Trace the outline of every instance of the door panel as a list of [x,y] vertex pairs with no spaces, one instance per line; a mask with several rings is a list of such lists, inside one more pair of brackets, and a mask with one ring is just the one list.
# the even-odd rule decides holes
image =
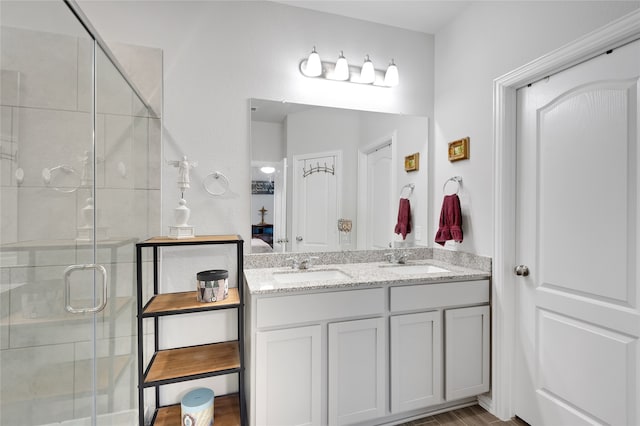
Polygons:
[[337,221],[338,217],[338,194],[339,152],[329,155],[308,155],[295,157],[292,222],[293,235],[289,238],[292,244],[293,251],[303,252],[312,251],[332,251],[338,249]]
[[517,178],[518,182],[516,254],[517,262],[529,266],[530,274],[516,279],[517,307],[515,413],[532,425],[551,424],[636,424],[640,421],[639,350],[640,322],[638,265],[640,261],[638,234],[639,217],[638,134],[638,99],[640,68],[640,42],[635,42],[522,89],[517,92],[518,112]]
[[392,178],[392,158],[391,145],[389,144],[367,155],[367,212],[366,235],[366,245],[365,249],[388,249],[390,244],[393,240],[392,190],[391,186]]

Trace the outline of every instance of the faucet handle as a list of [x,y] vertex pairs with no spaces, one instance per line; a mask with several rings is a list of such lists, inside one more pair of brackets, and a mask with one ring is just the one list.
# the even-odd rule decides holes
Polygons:
[[288,261],[292,261],[291,267],[293,268],[291,269],[299,269],[300,265],[300,263],[298,259],[294,257],[293,257],[285,259]]

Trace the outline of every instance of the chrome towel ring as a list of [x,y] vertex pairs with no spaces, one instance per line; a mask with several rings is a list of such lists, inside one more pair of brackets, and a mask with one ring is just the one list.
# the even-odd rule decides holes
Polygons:
[[[229,187],[229,181],[227,177],[223,174],[217,171],[212,173],[211,173],[206,176],[203,181],[203,186],[206,191],[210,194],[214,196],[222,196],[228,191]],[[221,189],[220,191],[212,191],[209,187],[210,183],[214,182],[214,180],[219,182]]]
[[[462,181],[462,177],[460,176],[453,176],[446,180],[443,186],[443,193],[446,193],[446,189],[447,183],[452,182],[453,182],[457,183],[457,187],[455,192],[454,194],[458,194],[461,187]],[[448,194],[451,195],[453,195],[452,194]]]

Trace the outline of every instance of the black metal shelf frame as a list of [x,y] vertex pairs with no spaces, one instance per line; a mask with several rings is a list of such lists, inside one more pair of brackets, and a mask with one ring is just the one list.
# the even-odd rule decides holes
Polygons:
[[[144,426],[144,390],[150,387],[155,387],[155,399],[157,406],[152,418],[155,420],[159,407],[160,395],[160,386],[185,381],[230,374],[238,373],[238,393],[240,412],[240,422],[243,426],[247,424],[245,395],[244,364],[244,309],[243,282],[244,278],[243,267],[243,240],[239,235],[232,239],[192,240],[184,239],[153,241],[153,239],[136,243],[136,260],[137,298],[138,374],[138,397],[139,425]],[[162,380],[149,383],[145,383],[145,379],[156,355],[159,351],[159,317],[171,315],[219,310],[237,309],[237,330],[240,367],[236,368]],[[164,247],[207,245],[228,245],[235,244],[236,250],[237,287],[239,303],[219,306],[213,305],[168,312],[145,313],[144,311],[155,296],[159,294],[159,248]],[[152,248],[153,254],[153,297],[143,305],[143,258],[142,254],[144,248]],[[144,340],[143,319],[153,318],[154,326],[154,354],[147,367],[144,366]]]

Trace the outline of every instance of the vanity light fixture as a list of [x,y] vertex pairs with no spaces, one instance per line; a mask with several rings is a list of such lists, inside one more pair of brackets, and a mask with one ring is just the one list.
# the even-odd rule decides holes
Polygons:
[[360,80],[361,83],[370,84],[375,81],[375,70],[373,64],[370,59],[368,54],[366,55],[365,60],[363,64],[361,69]]
[[349,80],[349,66],[347,61],[343,54],[342,50],[336,63],[333,76],[334,79],[344,81]]
[[299,69],[304,76],[312,78],[321,78],[329,80],[342,81],[385,87],[393,87],[398,85],[399,80],[398,69],[393,58],[386,72],[376,69],[368,55],[365,56],[365,60],[362,67],[350,66],[342,51],[341,51],[336,63],[322,61],[314,45],[314,48],[307,58],[303,59],[300,63]]
[[319,54],[316,51],[315,45],[312,51],[306,61],[304,61],[304,69],[301,68],[302,72],[307,76],[312,77],[319,77],[322,73],[322,66]]
[[385,86],[393,87],[399,85],[399,76],[397,67],[392,59],[390,64],[385,74],[384,81]]

